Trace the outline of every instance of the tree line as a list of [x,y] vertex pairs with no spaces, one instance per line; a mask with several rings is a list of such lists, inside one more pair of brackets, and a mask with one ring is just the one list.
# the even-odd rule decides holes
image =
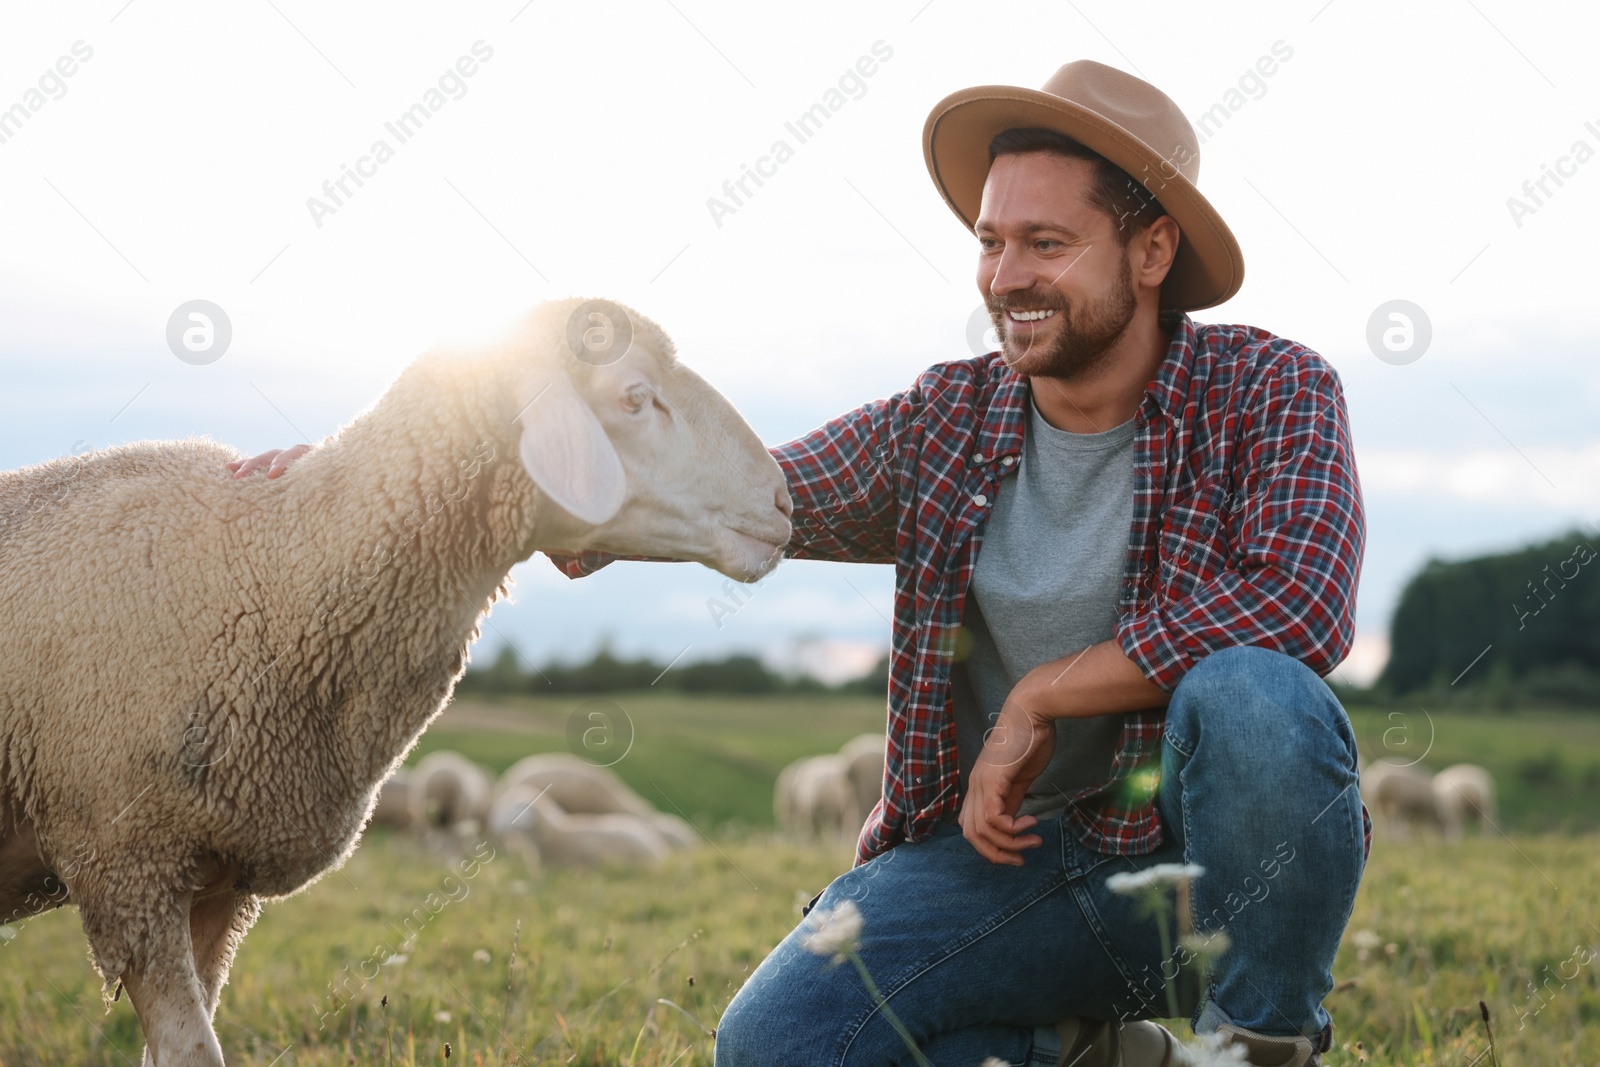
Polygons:
[[1592,535],[1576,529],[1565,536],[1509,552],[1452,562],[1430,560],[1404,587],[1390,626],[1390,658],[1376,687],[1398,696],[1423,690],[1463,690],[1494,703],[1538,701],[1600,705],[1600,552]]
[[888,678],[888,655],[883,656],[871,672],[859,678],[831,686],[807,675],[793,676],[769,670],[755,655],[733,654],[719,659],[670,664],[647,658],[622,658],[604,644],[588,661],[570,663],[555,661],[525,670],[515,649],[506,644],[488,667],[470,669],[456,687],[459,693],[500,694],[596,694],[650,689],[691,693],[758,694],[851,693],[882,697],[886,694]]

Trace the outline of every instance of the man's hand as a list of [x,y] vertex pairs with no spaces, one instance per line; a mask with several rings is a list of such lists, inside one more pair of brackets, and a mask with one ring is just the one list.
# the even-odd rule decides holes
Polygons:
[[1171,695],[1153,683],[1124,655],[1116,643],[1109,640],[1039,666],[1024,675],[1008,697],[969,776],[960,818],[964,836],[982,856],[997,864],[1022,865],[1021,851],[1043,844],[1039,835],[1021,836],[1038,823],[1033,816],[1016,816],[1029,787],[1047,767],[1055,749],[1054,721],[1059,718],[1096,716],[1165,706]]
[[1027,675],[1007,699],[969,775],[960,821],[964,836],[980,854],[995,864],[1022,865],[1022,850],[1038,846],[1043,842],[1038,835],[1022,836],[1038,822],[1033,816],[1015,816],[1030,786],[1046,768],[1054,752],[1055,738],[1054,720],[1042,714],[1039,702],[1030,696]]
[[245,460],[230,462],[226,467],[233,472],[235,479],[244,477],[258,470],[266,470],[268,479],[275,478],[283,474],[290,464],[311,450],[312,446],[308,444],[300,444],[284,450],[270,450]]

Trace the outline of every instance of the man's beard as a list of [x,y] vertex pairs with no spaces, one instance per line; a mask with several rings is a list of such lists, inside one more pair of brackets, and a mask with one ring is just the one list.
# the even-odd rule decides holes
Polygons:
[[[1075,312],[1056,288],[1044,286],[999,297],[990,296],[985,302],[1002,344],[1002,355],[1009,366],[1027,375],[1065,379],[1084,378],[1105,362],[1132,320],[1138,303],[1132,286],[1131,267],[1123,256],[1115,285],[1105,298]],[[1009,336],[1007,309],[1030,310],[1054,309],[1060,321],[1053,344],[1017,350]]]

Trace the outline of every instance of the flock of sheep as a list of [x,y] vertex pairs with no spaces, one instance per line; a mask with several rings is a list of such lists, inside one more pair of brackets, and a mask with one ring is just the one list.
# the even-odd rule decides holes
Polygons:
[[659,811],[612,772],[565,753],[531,755],[519,761],[496,780],[487,769],[454,751],[437,751],[424,756],[414,768],[400,768],[384,783],[373,811],[371,825],[422,835],[443,832],[469,837],[485,834],[518,852],[533,865],[566,866],[653,865],[675,849],[693,847],[698,832],[680,817]]
[[1495,818],[1495,788],[1492,776],[1483,767],[1473,764],[1454,764],[1432,775],[1418,765],[1390,763],[1380,760],[1362,767],[1360,785],[1363,800],[1374,817],[1391,837],[1405,838],[1415,829],[1438,831],[1448,840],[1461,839],[1468,824],[1476,824],[1481,830],[1492,825]]
[[[693,848],[699,833],[685,819],[658,810],[611,771],[562,752],[524,757],[496,779],[489,770],[457,752],[443,750],[424,755],[413,768],[399,768],[381,787],[369,825],[428,839],[440,834],[464,838],[485,835],[515,850],[535,866],[654,865],[675,849]],[[881,794],[886,742],[884,734],[863,734],[847,742],[839,752],[803,757],[781,770],[775,787],[774,810],[779,831],[796,840],[851,845]]]

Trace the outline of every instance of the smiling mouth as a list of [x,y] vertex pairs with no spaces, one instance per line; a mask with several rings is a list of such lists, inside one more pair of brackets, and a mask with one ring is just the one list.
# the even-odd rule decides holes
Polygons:
[[1009,310],[1005,313],[1010,321],[1018,323],[1032,323],[1047,320],[1056,313],[1056,309],[1027,310],[1015,309]]

